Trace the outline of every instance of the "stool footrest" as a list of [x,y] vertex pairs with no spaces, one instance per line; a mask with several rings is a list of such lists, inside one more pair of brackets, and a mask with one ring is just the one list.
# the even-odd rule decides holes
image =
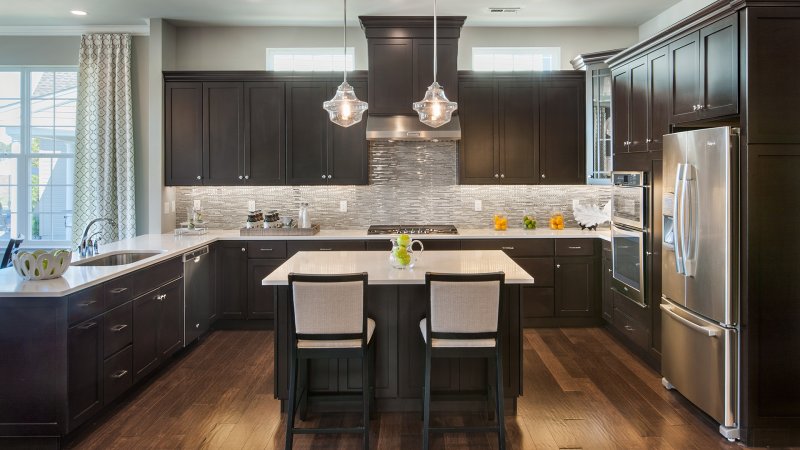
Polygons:
[[446,433],[480,433],[495,432],[499,432],[500,430],[499,426],[483,426],[481,427],[429,427],[429,432]]
[[364,427],[356,427],[354,428],[293,428],[292,431],[295,434],[328,434],[351,433],[364,433],[365,429]]

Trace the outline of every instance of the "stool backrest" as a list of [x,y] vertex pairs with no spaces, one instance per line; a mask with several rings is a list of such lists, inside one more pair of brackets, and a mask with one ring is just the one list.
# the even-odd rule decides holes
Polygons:
[[432,337],[463,339],[489,337],[497,333],[499,324],[500,306],[504,288],[504,273],[474,274],[444,274],[426,273],[426,281],[428,296],[428,321]]
[[366,299],[367,273],[359,274],[327,275],[290,274],[288,278],[292,293],[292,307],[294,319],[294,330],[299,339],[317,339],[321,340],[356,339],[363,338],[366,344]]

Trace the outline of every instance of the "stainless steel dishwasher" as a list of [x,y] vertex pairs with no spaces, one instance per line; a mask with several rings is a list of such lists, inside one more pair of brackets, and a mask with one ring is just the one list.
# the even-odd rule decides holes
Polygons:
[[209,329],[209,318],[211,311],[211,303],[213,299],[213,264],[208,245],[183,254],[184,268],[184,347],[198,338]]

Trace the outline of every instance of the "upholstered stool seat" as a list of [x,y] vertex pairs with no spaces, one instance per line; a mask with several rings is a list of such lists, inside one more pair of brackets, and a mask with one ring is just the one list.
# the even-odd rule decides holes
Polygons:
[[[360,348],[362,344],[361,339],[333,340],[320,340],[298,339],[297,344],[297,348],[305,348],[309,349],[314,348]],[[371,343],[372,338],[376,325],[374,320],[370,318],[367,318],[367,345]]]

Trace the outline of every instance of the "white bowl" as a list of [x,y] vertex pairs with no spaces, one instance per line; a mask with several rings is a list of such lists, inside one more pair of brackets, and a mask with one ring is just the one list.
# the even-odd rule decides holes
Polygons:
[[26,280],[34,281],[51,279],[61,277],[71,263],[72,254],[71,250],[57,249],[56,250],[46,251],[39,250],[31,252],[21,251],[14,255],[12,261],[15,269],[19,276]]

